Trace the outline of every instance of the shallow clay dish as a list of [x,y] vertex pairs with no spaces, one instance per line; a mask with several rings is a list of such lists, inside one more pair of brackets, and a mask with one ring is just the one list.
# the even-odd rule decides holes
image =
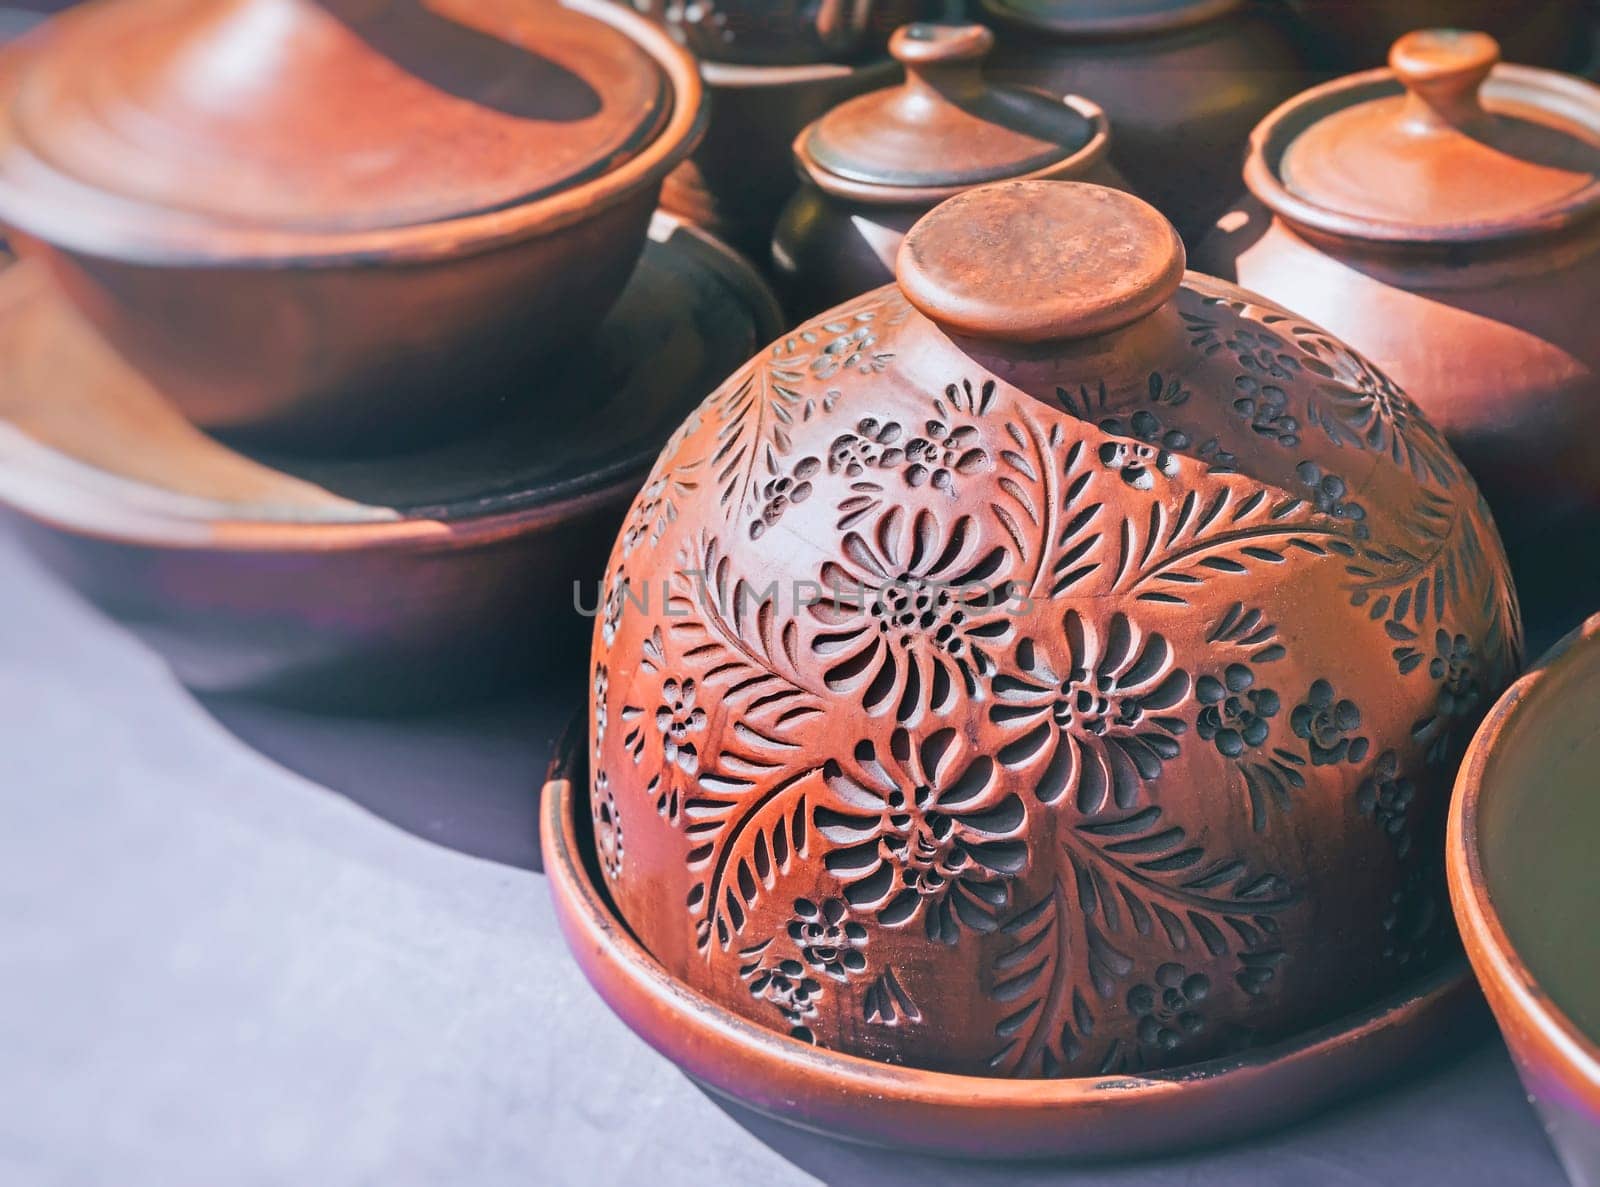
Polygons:
[[67,295],[199,425],[320,450],[374,449],[402,436],[468,424],[504,395],[518,370],[599,323],[636,262],[662,181],[702,132],[703,95],[691,58],[654,24],[605,0],[103,0],[58,17],[0,60],[0,221],[14,229],[21,252],[46,258]]
[[993,34],[981,25],[915,24],[896,30],[888,48],[907,73],[904,83],[846,101],[807,127],[794,142],[794,159],[805,183],[784,209],[775,233],[772,252],[774,272],[791,315],[807,316],[892,280],[898,247],[910,225],[939,202],[971,186],[1010,178],[1069,179],[1121,187],[1121,178],[1109,164],[1110,128],[1104,112],[1090,99],[989,84],[981,69],[993,46]]
[[1597,615],[1560,643],[1498,701],[1474,739],[1462,767],[1449,822],[1447,853],[1451,897],[1468,953],[1525,1083],[1575,1187],[1600,1185],[1600,934],[1594,914],[1600,897],[1600,621]]
[[611,1008],[652,1046],[711,1091],[778,1120],[837,1138],[946,1157],[1004,1159],[1144,1157],[1233,1140],[1302,1118],[1440,1057],[1486,1025],[1481,1000],[1460,957],[1408,982],[1384,1000],[1350,1017],[1243,1056],[1198,1063],[1168,1074],[1096,1076],[1048,1081],[1013,1081],[914,1070],[824,1051],[750,1023],[676,981],[635,941],[608,898],[600,868],[627,847],[626,824],[619,836],[611,819],[602,820],[608,839],[597,851],[582,753],[559,755],[543,794],[541,837],[544,863],[562,932],[586,976]]
[[1594,608],[1588,591],[1600,580],[1600,550],[1569,547],[1600,528],[1600,336],[1593,332],[1594,296],[1600,289],[1600,87],[1544,69],[1499,64],[1496,41],[1480,33],[1441,30],[1412,33],[1394,44],[1390,69],[1354,75],[1305,92],[1271,114],[1254,132],[1244,178],[1262,207],[1238,210],[1196,253],[1196,266],[1233,279],[1330,329],[1390,374],[1440,428],[1477,479],[1500,524],[1530,619],[1571,623]]
[[534,660],[580,650],[589,626],[574,606],[593,607],[606,546],[662,442],[710,387],[780,326],[772,297],[739,257],[702,234],[659,215],[637,273],[603,326],[570,344],[559,363],[524,374],[521,408],[490,431],[388,459],[287,459],[229,449],[191,427],[59,297],[35,263],[17,263],[0,278],[0,499],[33,522],[28,538],[54,569],[164,654],[182,681],[199,690],[341,706],[412,704],[485,691],[541,671]]

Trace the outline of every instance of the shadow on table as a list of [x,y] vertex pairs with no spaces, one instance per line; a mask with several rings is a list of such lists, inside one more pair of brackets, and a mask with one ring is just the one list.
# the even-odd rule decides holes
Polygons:
[[579,688],[563,685],[508,701],[477,704],[421,716],[380,718],[324,716],[232,698],[198,697],[199,703],[217,722],[252,749],[286,769],[347,798],[386,821],[418,837],[468,855],[527,870],[542,871],[538,818],[539,793],[554,745],[582,698]]
[[[1499,1041],[1474,1039],[1462,1052],[1416,1069],[1398,1068],[1391,1083],[1297,1125],[1239,1143],[1159,1159],[1093,1164],[952,1161],[837,1141],[769,1119],[702,1088],[705,1095],[752,1136],[820,1183],[914,1184],[918,1187],[1179,1187],[1209,1184],[1245,1187],[1424,1183],[1558,1185],[1564,1181]],[[1542,1164],[1549,1173],[1530,1175],[1530,1167]]]

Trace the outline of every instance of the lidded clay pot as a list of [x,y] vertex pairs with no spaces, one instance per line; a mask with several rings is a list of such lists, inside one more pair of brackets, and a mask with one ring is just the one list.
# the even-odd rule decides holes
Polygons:
[[1093,102],[1076,96],[1054,97],[1029,89],[990,85],[980,69],[994,42],[993,33],[979,25],[912,24],[895,31],[889,50],[907,71],[903,84],[848,100],[808,126],[794,142],[794,158],[804,183],[780,218],[773,245],[774,266],[795,311],[810,314],[894,279],[894,258],[908,227],[937,203],[975,185],[1011,178],[1070,179],[1122,186],[1106,158],[1110,137],[1106,116]]
[[704,112],[694,61],[651,22],[601,0],[106,0],[56,18],[36,41],[0,64],[0,221],[15,231],[22,253],[46,257],[62,286],[117,346],[203,427],[279,438],[307,448],[349,447],[453,425],[501,402],[526,371],[604,317],[638,259],[663,177],[698,139]]
[[1382,374],[1321,330],[1235,287],[1184,271],[1184,251],[1170,223],[1132,195],[1078,183],[1031,181],[982,186],[946,201],[911,229],[898,256],[898,282],[830,311],[774,343],[707,399],[660,458],[611,556],[592,663],[590,788],[601,864],[623,920],[665,969],[722,1006],[804,1041],[913,1066],[984,1075],[1074,1075],[1179,1064],[1300,1029],[1372,1000],[1447,946],[1440,835],[1453,766],[1478,716],[1518,668],[1522,628],[1496,534],[1470,479],[1436,431]]
[[1593,332],[1594,298],[1600,290],[1600,87],[1538,68],[1500,65],[1494,39],[1480,33],[1424,30],[1395,43],[1390,69],[1354,75],[1307,92],[1275,112],[1256,130],[1245,178],[1272,217],[1215,235],[1201,250],[1201,266],[1217,270],[1326,326],[1371,358],[1415,399],[1475,474],[1504,529],[1520,586],[1541,619],[1569,599],[1592,611],[1581,590],[1600,577],[1594,548],[1570,548],[1600,527],[1600,337]]
[[666,24],[694,54],[706,61],[752,65],[794,65],[823,62],[847,62],[881,54],[892,31],[903,23],[936,14],[950,5],[939,0],[777,0],[633,0],[634,8]]
[[1254,123],[1301,86],[1298,55],[1283,16],[1246,0],[981,0],[981,12],[998,30],[992,75],[1057,94],[1089,95],[1105,109],[1113,132],[1112,161],[1134,191],[1149,198],[1192,243],[1238,195],[1237,169]]

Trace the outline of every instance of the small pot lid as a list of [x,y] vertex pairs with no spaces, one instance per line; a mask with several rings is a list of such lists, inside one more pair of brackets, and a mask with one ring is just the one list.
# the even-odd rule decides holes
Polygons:
[[1147,35],[1175,31],[1229,14],[1242,7],[1244,0],[981,0],[981,6],[988,15],[1004,22],[1068,37],[1092,38]]
[[1499,65],[1500,47],[1487,33],[1427,29],[1408,34],[1392,46],[1389,70],[1351,76],[1306,93],[1273,113],[1257,130],[1247,179],[1260,198],[1294,222],[1335,233],[1394,240],[1485,239],[1566,225],[1600,204],[1600,89],[1574,78],[1537,68]]
[[918,23],[900,27],[890,39],[890,52],[906,69],[905,83],[848,100],[808,126],[796,143],[797,156],[822,188],[863,196],[862,187],[881,188],[891,201],[898,191],[951,190],[1039,172],[1066,163],[1095,145],[1097,158],[1106,138],[1104,116],[1092,105],[1075,98],[1064,101],[1034,90],[988,84],[981,74],[981,64],[994,45],[994,35],[983,26]]
[[656,138],[673,107],[667,79],[649,52],[609,21],[585,12],[596,5],[539,0],[112,0],[60,18],[9,80],[9,141],[0,158],[23,151],[81,187],[185,218],[229,225],[322,232],[401,227],[488,212],[567,189],[614,169]]

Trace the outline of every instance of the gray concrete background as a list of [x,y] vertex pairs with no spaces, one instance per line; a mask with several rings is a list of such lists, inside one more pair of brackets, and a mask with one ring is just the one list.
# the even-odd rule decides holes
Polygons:
[[138,644],[42,576],[0,530],[0,1181],[6,1187],[244,1185],[544,1184],[779,1187],[818,1183],[1036,1185],[1351,1187],[1382,1184],[1531,1187],[1562,1181],[1499,1043],[1465,1039],[1459,1059],[1287,1133],[1176,1161],[1099,1168],[963,1166],[840,1145],[716,1104],[615,1020],[565,957],[542,876],[527,869],[537,852],[534,795],[548,747],[577,691],[553,686],[534,699],[402,723],[334,721],[194,700]]

